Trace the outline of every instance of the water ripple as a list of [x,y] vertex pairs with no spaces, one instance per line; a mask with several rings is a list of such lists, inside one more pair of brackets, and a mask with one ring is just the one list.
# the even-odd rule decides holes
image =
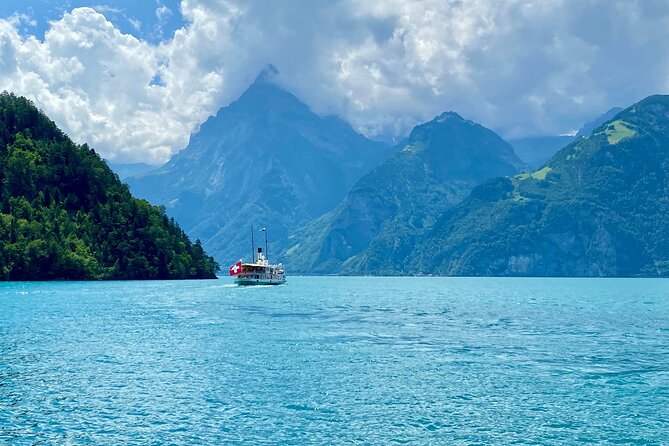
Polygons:
[[286,287],[238,288],[225,281],[80,283],[3,283],[0,289],[0,444],[259,444],[664,444],[669,428],[669,282],[662,280],[454,279],[419,278],[291,278]]

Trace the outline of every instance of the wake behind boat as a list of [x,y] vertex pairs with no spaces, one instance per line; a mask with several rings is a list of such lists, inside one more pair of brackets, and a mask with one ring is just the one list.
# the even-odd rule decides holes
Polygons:
[[[270,265],[260,246],[257,251],[257,260],[255,257],[255,249],[253,239],[253,227],[252,230],[252,245],[253,261],[250,263],[244,263],[241,259],[236,263],[230,267],[229,272],[230,276],[236,276],[235,281],[236,285],[278,285],[286,283],[285,272],[282,264]],[[267,251],[267,230],[264,228],[260,230],[265,233],[265,251]]]

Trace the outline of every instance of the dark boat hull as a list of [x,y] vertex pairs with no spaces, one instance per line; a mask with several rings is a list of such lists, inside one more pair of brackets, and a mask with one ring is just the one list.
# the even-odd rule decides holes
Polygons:
[[259,278],[248,278],[238,277],[234,280],[236,284],[241,286],[262,285],[280,285],[286,282],[285,276],[284,278],[275,278],[271,279]]

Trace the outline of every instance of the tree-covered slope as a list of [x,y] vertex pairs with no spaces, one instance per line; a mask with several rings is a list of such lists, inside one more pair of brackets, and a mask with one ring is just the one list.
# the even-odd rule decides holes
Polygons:
[[431,232],[412,253],[413,262],[404,272],[455,275],[617,276],[669,276],[669,96],[652,96],[619,113],[611,120],[595,129],[590,136],[579,138],[556,154],[540,169],[533,173],[494,179],[474,189],[465,201],[445,214]]
[[218,259],[235,260],[250,250],[249,230],[252,223],[269,228],[271,240],[276,240],[335,207],[357,179],[382,162],[389,154],[389,146],[371,141],[356,132],[345,121],[332,117],[319,117],[294,96],[276,85],[271,66],[234,102],[206,121],[192,137],[188,146],[158,170],[128,180],[133,193],[154,203],[166,205],[168,211],[191,236],[201,239],[205,247]]
[[96,153],[86,145],[77,146],[27,99],[2,92],[0,96],[0,280],[26,280],[147,279],[214,278],[217,266],[213,259],[205,254],[199,242],[192,244],[183,231],[159,208],[132,197],[127,188]]
[[308,273],[389,274],[406,261],[417,239],[429,229],[444,210],[463,199],[474,186],[491,177],[517,173],[524,165],[515,155],[511,146],[490,130],[470,121],[465,120],[455,113],[449,112],[415,128],[409,137],[387,161],[360,179],[343,200],[334,210],[314,221],[291,237],[284,246],[281,259],[293,270]]

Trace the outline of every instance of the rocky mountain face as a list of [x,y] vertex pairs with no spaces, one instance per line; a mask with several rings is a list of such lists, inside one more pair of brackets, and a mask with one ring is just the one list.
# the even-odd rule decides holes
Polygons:
[[385,144],[371,141],[356,132],[345,121],[332,117],[319,117],[294,96],[276,85],[271,69],[264,72],[240,98],[208,119],[192,137],[188,146],[165,165],[155,171],[129,179],[128,183],[135,194],[157,204],[165,205],[168,213],[194,238],[199,238],[208,251],[221,261],[236,260],[250,251],[250,224],[268,227],[270,240],[276,240],[335,207],[356,180],[386,159],[391,149]]
[[290,237],[283,246],[281,257],[294,272],[315,273],[382,274],[391,272],[407,261],[417,239],[431,228],[440,214],[446,209],[463,199],[474,186],[491,177],[516,174],[525,165],[516,157],[511,146],[490,130],[462,118],[455,113],[449,112],[415,128],[410,135],[387,161],[360,179],[336,208]]
[[474,189],[465,201],[445,213],[430,232],[411,253],[412,264],[400,268],[395,272],[453,275],[574,276],[669,276],[669,96],[651,96],[617,114],[586,137],[580,137],[557,153],[540,169],[532,173],[493,179]]

